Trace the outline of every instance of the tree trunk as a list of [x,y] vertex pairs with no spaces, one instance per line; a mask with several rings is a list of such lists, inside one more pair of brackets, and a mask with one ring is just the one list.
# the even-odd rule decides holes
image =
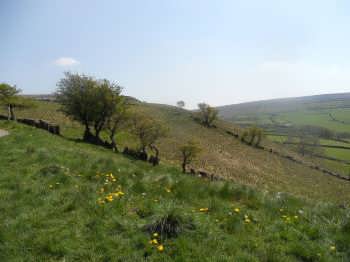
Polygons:
[[93,135],[92,134],[90,130],[90,127],[86,124],[85,123],[85,128],[83,140],[86,141],[90,141]]
[[118,150],[115,140],[115,131],[111,131],[110,137],[112,150],[115,152],[118,152]]
[[186,173],[186,163],[183,162],[182,165],[182,172],[185,173]]
[[249,144],[252,145],[255,138],[255,135],[251,135],[251,138]]
[[9,105],[7,106],[8,110],[8,120],[11,120],[11,108],[10,110],[11,105]]
[[187,159],[185,156],[182,163],[182,172],[185,173],[186,173]]
[[14,106],[10,104],[9,107],[10,120],[16,120],[16,118],[14,110]]

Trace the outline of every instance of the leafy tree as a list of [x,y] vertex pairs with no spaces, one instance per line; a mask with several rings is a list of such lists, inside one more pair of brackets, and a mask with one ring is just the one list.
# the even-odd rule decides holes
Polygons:
[[259,146],[260,143],[262,139],[263,134],[263,130],[255,126],[253,126],[248,129],[248,135],[250,138],[249,142],[247,142],[251,145],[255,144],[255,146]]
[[205,103],[200,103],[199,105],[198,103],[199,111],[198,115],[201,122],[201,123],[207,127],[211,127],[212,126],[214,121],[218,118],[218,111],[214,108]]
[[197,143],[192,140],[190,141],[187,142],[187,143],[180,147],[180,149],[182,160],[182,169],[183,173],[186,173],[186,169],[188,165],[194,161],[198,156],[201,151],[201,149],[198,145]]
[[136,113],[132,119],[132,133],[139,139],[140,145],[140,151],[146,154],[146,148],[148,147],[155,152],[157,160],[159,157],[159,149],[156,144],[156,143],[160,138],[165,137],[168,131],[167,127],[164,126],[161,122],[157,121],[152,118],[140,113]]
[[[66,72],[64,77],[57,83],[58,87],[56,95],[57,99],[63,106],[62,111],[73,119],[83,124],[85,128],[84,135],[84,141],[101,142],[99,135],[109,119],[115,114],[118,109],[117,105],[120,101],[121,87],[105,79],[101,80],[97,80],[89,76]],[[93,135],[91,131],[92,127],[95,130]]]
[[[263,137],[263,131],[262,129],[255,126],[253,126],[246,129],[244,130],[241,136],[241,140],[248,143],[250,145],[252,145],[259,146]],[[248,139],[248,141],[245,140]]]
[[185,106],[185,102],[181,100],[177,102],[177,106],[180,108],[184,108]]
[[0,104],[5,105],[7,108],[8,116],[8,120],[16,120],[15,108],[26,108],[33,107],[34,103],[31,99],[20,96],[19,97],[19,93],[22,91],[16,87],[5,83],[1,83],[0,86]]

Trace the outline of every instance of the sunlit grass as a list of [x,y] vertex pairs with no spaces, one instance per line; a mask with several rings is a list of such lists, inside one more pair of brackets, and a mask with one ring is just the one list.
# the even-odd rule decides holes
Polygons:
[[211,182],[181,174],[177,168],[164,165],[154,168],[146,163],[129,159],[105,149],[67,140],[36,129],[16,124],[0,122],[0,127],[8,129],[12,134],[0,139],[0,163],[1,167],[0,186],[0,261],[139,261],[147,257],[150,261],[343,261],[350,259],[349,219],[350,211],[331,204],[304,201],[281,193],[260,192],[253,189],[228,182]]

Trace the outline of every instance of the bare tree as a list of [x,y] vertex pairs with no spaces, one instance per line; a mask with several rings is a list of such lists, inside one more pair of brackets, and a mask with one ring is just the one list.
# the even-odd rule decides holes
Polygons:
[[187,142],[187,143],[180,147],[180,149],[182,160],[182,169],[183,173],[186,173],[186,167],[197,158],[197,157],[201,150],[197,143],[192,140],[190,141]]

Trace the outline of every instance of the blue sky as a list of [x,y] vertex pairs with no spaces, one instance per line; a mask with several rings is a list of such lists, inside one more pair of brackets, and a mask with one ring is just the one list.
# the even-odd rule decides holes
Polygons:
[[114,80],[124,87],[124,93],[151,102],[174,104],[182,98],[190,109],[202,101],[215,105],[219,105],[263,99],[350,91],[350,1],[294,0],[240,0],[214,0],[130,0],[126,1],[52,0],[0,0],[0,81],[15,84],[28,94],[53,92],[64,71],[83,72],[99,78]]

